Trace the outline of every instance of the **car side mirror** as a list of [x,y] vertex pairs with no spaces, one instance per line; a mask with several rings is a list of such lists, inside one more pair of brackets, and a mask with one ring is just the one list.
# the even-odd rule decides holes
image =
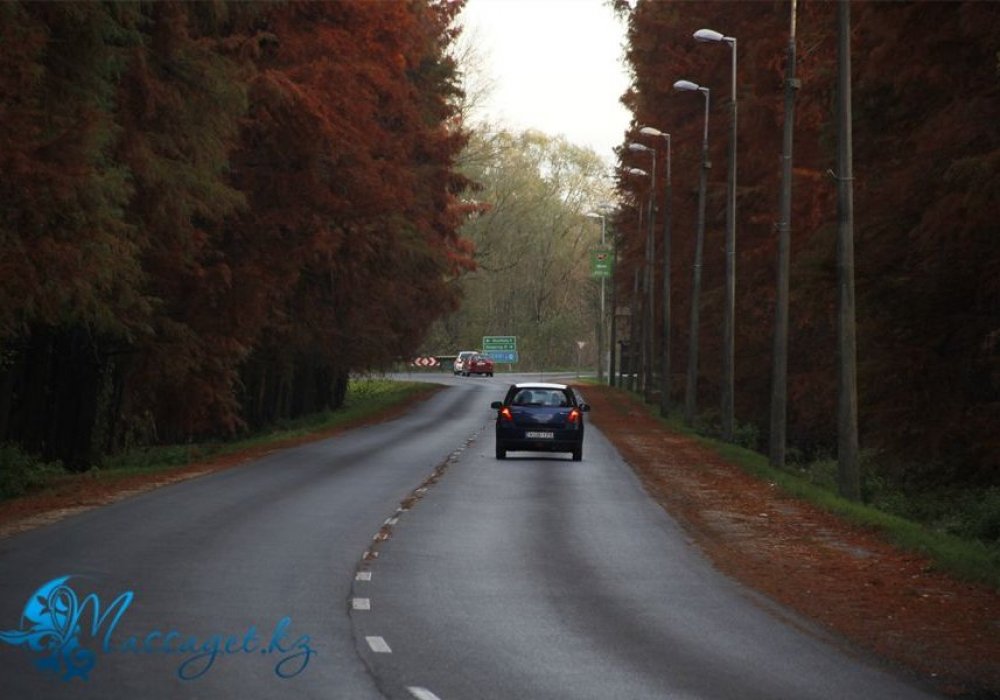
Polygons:
[[502,408],[503,406],[502,402],[498,401],[495,401],[491,403],[491,408],[498,410]]
[[582,403],[578,405],[579,410],[583,412],[589,412],[591,408],[589,404],[585,403]]

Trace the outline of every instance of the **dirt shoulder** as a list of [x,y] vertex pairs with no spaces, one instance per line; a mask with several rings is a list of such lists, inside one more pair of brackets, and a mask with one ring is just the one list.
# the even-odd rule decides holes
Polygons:
[[933,570],[928,559],[897,549],[876,533],[849,524],[805,502],[791,498],[774,485],[755,479],[691,438],[672,432],[624,393],[607,387],[587,386],[584,391],[593,408],[591,419],[618,448],[654,499],[679,520],[719,569],[885,660],[911,669],[949,695],[969,697],[1000,697],[1000,594],[987,587],[965,583]]

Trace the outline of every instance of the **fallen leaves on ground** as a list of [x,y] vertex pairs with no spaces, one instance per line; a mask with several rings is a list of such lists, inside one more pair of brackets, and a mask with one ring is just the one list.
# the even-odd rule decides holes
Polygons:
[[593,421],[629,462],[652,497],[684,525],[701,548],[720,570],[885,660],[909,668],[949,695],[1000,696],[1000,593],[988,587],[963,582],[935,569],[925,557],[896,548],[876,532],[850,524],[808,503],[793,498],[774,485],[751,476],[694,439],[670,430],[627,393],[606,387],[585,387]]

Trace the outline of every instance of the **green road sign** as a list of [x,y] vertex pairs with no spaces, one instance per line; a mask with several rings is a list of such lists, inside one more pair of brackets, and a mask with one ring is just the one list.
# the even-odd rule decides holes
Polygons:
[[484,336],[482,342],[482,349],[484,353],[488,354],[492,351],[509,352],[513,352],[517,350],[516,336]]
[[612,275],[612,270],[614,262],[614,255],[612,250],[608,247],[595,247],[590,250],[591,276],[597,278],[610,278]]

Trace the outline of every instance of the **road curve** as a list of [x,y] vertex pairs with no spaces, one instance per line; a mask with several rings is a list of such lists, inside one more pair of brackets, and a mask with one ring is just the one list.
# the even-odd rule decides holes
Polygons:
[[[93,592],[105,611],[124,592],[134,596],[114,631],[109,652],[101,645],[111,619],[93,636],[85,615],[81,647],[97,652],[87,679],[63,679],[34,665],[48,655],[0,640],[0,696],[7,700],[23,698],[269,698],[280,697],[368,699],[382,697],[356,651],[348,613],[350,591],[359,560],[386,518],[433,470],[485,426],[488,410],[470,411],[469,406],[487,406],[494,392],[474,380],[437,394],[401,418],[273,454],[243,466],[163,488],[38,529],[0,540],[0,635],[38,627],[20,619],[25,606],[42,584],[70,574],[68,585],[80,600]],[[286,676],[297,670],[295,642],[308,634],[308,664],[290,678],[279,677],[276,666],[286,658]],[[180,651],[185,643],[209,650],[216,635],[222,638],[224,652]],[[58,661],[60,675],[74,666],[72,659]],[[274,632],[284,617],[291,618],[282,635]],[[137,637],[137,649],[128,648],[128,637]]]
[[[451,700],[489,698],[916,698],[932,696],[717,573],[670,518],[646,496],[629,469],[593,424],[588,427],[583,463],[556,456],[515,453],[503,463],[494,460],[489,401],[499,398],[509,378],[431,378],[453,385],[396,420],[270,455],[248,465],[167,487],[0,541],[0,687],[7,698],[409,698]],[[59,672],[87,667],[88,680],[64,680],[34,665],[48,656],[13,644],[59,615],[22,612],[42,585],[65,576],[79,603],[92,593],[105,612],[132,596],[116,625],[110,612],[95,631],[84,614],[80,644],[93,655],[48,659]]]

